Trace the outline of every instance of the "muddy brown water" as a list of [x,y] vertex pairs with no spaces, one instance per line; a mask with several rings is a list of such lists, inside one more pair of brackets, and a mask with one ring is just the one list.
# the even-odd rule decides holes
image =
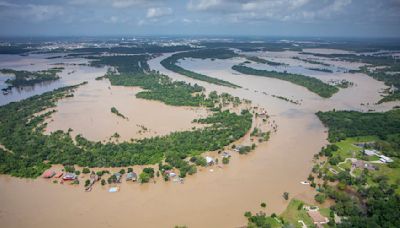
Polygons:
[[[185,68],[229,81],[244,87],[240,89],[231,89],[197,81],[164,69],[159,63],[168,54],[149,61],[151,68],[167,74],[174,79],[200,84],[210,91],[227,92],[239,97],[249,99],[256,105],[265,108],[271,116],[271,121],[278,123],[278,132],[272,135],[270,141],[257,147],[255,151],[245,156],[234,154],[229,165],[221,167],[202,168],[200,172],[186,179],[184,184],[156,180],[158,183],[142,184],[122,182],[119,193],[108,193],[107,188],[96,185],[91,193],[84,192],[82,186],[76,187],[51,183],[51,181],[40,178],[33,180],[20,179],[7,176],[0,176],[0,221],[3,227],[170,227],[176,225],[186,225],[190,227],[238,227],[247,223],[243,213],[249,210],[255,212],[259,211],[261,202],[267,202],[267,213],[281,213],[289,203],[282,198],[282,193],[286,191],[290,193],[290,198],[296,197],[309,202],[313,202],[314,191],[308,186],[299,184],[308,176],[312,166],[312,158],[326,142],[327,130],[313,113],[319,110],[343,109],[366,110],[372,108],[379,110],[387,110],[397,102],[376,106],[372,104],[380,99],[379,91],[386,86],[362,74],[333,74],[327,77],[338,78],[349,78],[358,85],[341,91],[329,99],[321,98],[302,87],[280,80],[238,74],[229,68],[243,59],[223,60],[187,60],[180,62]],[[302,104],[298,106],[262,93],[279,95],[302,100]],[[113,93],[134,93],[135,89],[112,87]],[[193,115],[192,110],[182,109],[182,116]],[[116,107],[123,113],[130,113],[121,106]],[[116,119],[107,112],[107,119]],[[370,102],[369,107],[360,104]],[[66,103],[58,107],[69,107]],[[158,103],[154,108],[161,108]],[[70,113],[79,111],[72,109]]]

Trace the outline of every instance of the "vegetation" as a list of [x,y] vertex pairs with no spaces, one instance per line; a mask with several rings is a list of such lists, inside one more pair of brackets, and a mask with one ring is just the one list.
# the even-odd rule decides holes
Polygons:
[[374,135],[378,136],[382,139],[390,138],[393,141],[397,141],[398,135],[400,131],[400,110],[393,110],[383,113],[364,113],[353,111],[341,111],[319,112],[315,113],[329,130],[329,140],[332,142],[336,142],[344,139],[348,137],[363,136]]
[[[317,164],[313,169],[313,173],[318,173],[318,177],[324,179],[324,184],[319,188],[319,192],[314,198],[321,203],[326,198],[334,199],[335,203],[331,208],[337,215],[343,216],[342,221],[337,227],[396,227],[400,225],[397,216],[400,212],[400,166],[398,158],[400,154],[399,120],[400,116],[397,109],[383,113],[362,113],[350,111],[316,113],[322,122],[329,127],[329,140],[335,143],[322,149],[319,156],[328,156],[328,162],[321,167]],[[367,148],[376,149],[388,156],[393,157],[394,162],[388,164],[368,163],[378,158],[364,156],[363,148],[353,145],[362,143]],[[375,167],[371,169],[352,167],[343,162],[345,158],[355,158]],[[327,180],[338,183],[334,185],[327,184]],[[331,173],[332,169],[336,169],[336,173]]]
[[243,74],[254,75],[259,76],[275,78],[282,80],[288,81],[306,88],[310,91],[315,93],[322,97],[326,98],[330,97],[337,92],[338,92],[338,88],[325,83],[318,79],[298,74],[293,74],[285,72],[282,73],[280,72],[264,70],[259,70],[255,69],[242,65],[235,65],[231,68]]
[[258,63],[267,64],[271,66],[276,66],[285,65],[287,64],[283,63],[271,61],[257,57],[258,56],[246,56],[246,60],[247,59],[254,62]]
[[55,67],[57,68],[51,68],[47,70],[32,72],[21,70],[22,71],[17,70],[7,69],[1,69],[0,72],[4,74],[11,74],[15,75],[15,78],[9,79],[6,80],[6,83],[10,85],[7,89],[11,89],[13,87],[31,86],[42,82],[58,80],[60,77],[57,75],[65,68],[59,67]]
[[92,60],[90,64],[95,67],[108,66],[112,66],[120,73],[132,74],[133,73],[142,73],[150,70],[147,61],[150,57],[151,56],[145,55],[135,55],[133,56],[92,56],[86,57],[91,60]]
[[114,107],[112,107],[111,110],[111,112],[124,119],[128,118],[126,117],[122,114]]
[[214,84],[236,88],[239,88],[239,86],[223,80],[218,79],[191,71],[185,69],[177,65],[178,61],[185,58],[199,58],[203,59],[208,58],[216,59],[214,58],[223,59],[230,58],[236,56],[234,52],[226,49],[204,49],[200,50],[185,52],[174,54],[160,62],[165,68],[172,71],[189,77],[194,79],[208,82]]
[[290,199],[289,198],[289,193],[288,192],[284,192],[283,194],[283,198],[286,200]]
[[310,67],[309,68],[305,68],[309,70],[324,72],[327,73],[332,73],[334,72],[330,69],[326,68],[324,68]]
[[354,83],[344,79],[340,80],[330,80],[329,83],[337,87],[342,88],[346,88],[350,87],[354,85]]
[[[196,122],[208,124],[206,128],[190,131],[176,132],[166,136],[145,139],[132,143],[125,142],[121,144],[92,142],[79,135],[75,137],[75,143],[68,132],[57,131],[48,136],[42,133],[45,126],[44,120],[55,111],[49,111],[39,115],[35,114],[55,106],[57,101],[73,91],[76,87],[67,87],[0,107],[0,114],[2,118],[0,122],[0,143],[13,152],[11,153],[1,150],[0,159],[0,172],[21,177],[37,177],[52,164],[75,164],[86,167],[109,167],[150,164],[156,163],[165,158],[168,162],[176,167],[182,168],[183,159],[190,155],[199,154],[205,151],[218,150],[243,136],[251,128],[252,114],[244,109],[240,115],[226,111],[218,111],[206,118],[196,120]],[[158,88],[166,93],[176,94],[176,90],[185,92],[202,89],[200,87],[193,87],[182,82],[173,82],[168,81],[166,90],[161,84],[148,85],[146,80],[141,81],[134,75],[121,76],[128,78],[139,85],[144,85],[145,88]],[[173,100],[174,96],[163,95],[164,92],[159,92],[157,99],[177,105],[189,104],[185,99],[177,96],[178,101]],[[200,105],[209,102],[213,104],[214,100],[199,96],[191,98],[195,105]],[[166,76],[153,75],[159,79],[167,80]],[[110,76],[111,81],[118,76]]]
[[330,66],[331,65],[323,62],[322,62],[310,59],[304,59],[296,56],[292,58],[294,59],[306,62],[307,63],[318,65],[326,66]]

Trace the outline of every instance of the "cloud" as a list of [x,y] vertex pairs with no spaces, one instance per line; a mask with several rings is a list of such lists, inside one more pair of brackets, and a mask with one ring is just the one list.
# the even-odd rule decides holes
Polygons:
[[188,10],[208,13],[225,17],[230,21],[234,22],[272,20],[283,21],[311,20],[327,18],[334,14],[340,14],[343,9],[348,5],[352,3],[352,0],[332,0],[328,1],[314,0],[191,0],[187,6]]
[[64,11],[63,7],[55,5],[51,5],[29,4],[17,4],[1,1],[0,4],[0,12],[2,18],[11,19],[16,19],[20,18],[27,19],[31,22],[41,22],[45,21],[64,15]]
[[165,16],[170,15],[172,14],[173,10],[170,8],[149,8],[147,11],[146,18],[156,18]]

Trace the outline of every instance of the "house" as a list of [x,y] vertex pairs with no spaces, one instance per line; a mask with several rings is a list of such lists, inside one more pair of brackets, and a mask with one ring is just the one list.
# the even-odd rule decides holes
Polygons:
[[77,179],[77,175],[73,173],[66,173],[63,177],[62,179],[66,181],[73,180]]
[[224,151],[222,154],[222,157],[225,158],[230,158],[231,156],[229,153]]
[[126,180],[129,181],[137,181],[137,174],[134,172],[129,172],[128,174],[127,172]]
[[318,228],[320,226],[323,227],[320,225],[328,223],[329,221],[326,217],[322,216],[319,211],[307,211],[308,215],[310,216],[313,221],[314,224],[317,225]]
[[388,157],[383,155],[379,155],[380,159],[379,160],[384,163],[390,163],[394,161],[392,159]]
[[118,172],[119,173],[116,173],[112,174],[116,177],[116,181],[118,184],[121,180],[122,174]]
[[214,163],[214,159],[212,157],[206,156],[206,159],[207,165],[213,165]]
[[43,173],[42,177],[45,178],[50,178],[54,176],[56,174],[55,171],[51,170],[47,170]]
[[239,152],[242,147],[243,149],[243,146],[239,145],[241,146],[236,146],[234,149],[235,152]]
[[354,162],[353,161],[352,166],[353,168],[357,168],[364,169],[364,168],[373,171],[371,170],[376,170],[376,167],[373,165],[365,162],[361,160],[358,160]]
[[378,151],[374,150],[365,149],[364,152],[365,155],[370,156],[378,155]]

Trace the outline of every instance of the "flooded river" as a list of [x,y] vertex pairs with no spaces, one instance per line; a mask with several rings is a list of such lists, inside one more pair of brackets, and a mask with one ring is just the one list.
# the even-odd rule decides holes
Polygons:
[[[314,77],[345,78],[357,85],[341,90],[330,99],[322,98],[302,87],[280,80],[239,74],[231,70],[231,65],[243,62],[240,58],[228,60],[189,60],[181,61],[180,65],[194,71],[232,82],[243,87],[239,89],[222,87],[194,80],[167,70],[158,63],[169,54],[148,61],[151,69],[158,70],[174,79],[200,84],[210,91],[227,92],[239,97],[249,99],[256,105],[265,108],[278,125],[278,130],[267,143],[257,147],[255,151],[245,156],[234,154],[229,165],[219,168],[204,168],[197,174],[187,178],[184,184],[170,182],[166,183],[158,179],[156,184],[122,183],[120,193],[108,193],[106,188],[97,184],[91,193],[84,192],[82,186],[76,187],[54,184],[41,178],[34,180],[19,179],[0,175],[0,221],[3,227],[171,227],[177,225],[186,225],[190,227],[237,227],[246,224],[245,211],[259,212],[261,202],[267,202],[267,213],[281,213],[289,203],[282,198],[282,193],[286,191],[290,193],[290,198],[294,197],[313,203],[314,191],[308,186],[300,184],[309,174],[312,166],[312,157],[326,144],[327,132],[314,113],[319,110],[343,109],[364,110],[386,110],[395,104],[391,103],[378,106],[372,105],[380,99],[380,92],[385,86],[381,83],[361,74],[333,73]],[[137,89],[113,87],[109,92],[107,82],[98,81],[95,88],[103,88],[101,93],[108,94],[122,114],[128,113],[130,121],[142,113],[123,107],[124,102],[115,101],[123,95],[133,95]],[[62,115],[83,115],[83,118],[92,118],[96,124],[101,118],[112,119],[122,125],[128,124],[109,113],[109,104],[105,108],[107,116],[102,116],[95,111],[90,115],[68,107],[70,100],[63,100],[59,107],[61,111],[53,116],[55,125],[63,119]],[[82,127],[82,133],[100,139],[102,124],[98,125],[93,124]],[[302,101],[300,106],[272,97],[271,93]],[[193,117],[194,112],[196,116],[201,112],[184,109],[177,111],[177,116]],[[151,118],[161,118],[161,123],[166,129],[170,128],[167,117],[160,117],[166,110],[154,114]],[[147,104],[131,99],[132,104],[139,106],[148,105],[149,110],[162,108],[160,104]],[[89,86],[78,89],[75,102],[84,100],[85,89],[95,89]],[[96,97],[88,99],[86,105],[95,101]],[[182,122],[182,128],[190,126]],[[86,132],[83,128],[92,128]],[[61,127],[53,127],[65,129],[66,125]],[[114,103],[106,100],[107,104]]]

